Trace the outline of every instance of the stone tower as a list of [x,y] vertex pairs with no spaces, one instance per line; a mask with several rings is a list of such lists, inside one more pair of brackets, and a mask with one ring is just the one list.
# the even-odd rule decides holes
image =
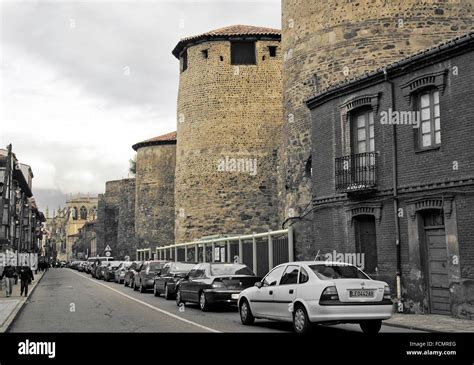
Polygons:
[[309,97],[338,82],[359,76],[364,73],[373,70],[466,32],[473,28],[472,0],[449,1],[419,0],[360,0],[356,1],[338,0],[317,1],[303,0],[282,0],[282,52],[284,56],[283,74],[284,142],[281,159],[285,162],[281,170],[280,181],[282,188],[286,192],[282,208],[282,220],[295,216],[306,215],[304,219],[293,220],[297,223],[296,235],[297,247],[296,258],[308,257],[306,252],[312,243],[313,231],[305,219],[311,219],[311,162],[310,155],[312,138],[324,138],[324,136],[311,136],[310,113],[304,102]]
[[166,134],[133,145],[133,149],[137,152],[136,164],[135,217],[135,232],[138,248],[174,244],[174,224],[175,220],[174,213],[174,179],[176,160],[176,132]]
[[281,82],[282,51],[280,45],[280,30],[238,25],[223,28],[181,40],[172,52],[180,61],[180,80],[177,113],[177,145],[175,199],[176,213],[176,242],[180,243],[210,235],[260,232],[278,228],[277,191],[276,175],[282,123]]

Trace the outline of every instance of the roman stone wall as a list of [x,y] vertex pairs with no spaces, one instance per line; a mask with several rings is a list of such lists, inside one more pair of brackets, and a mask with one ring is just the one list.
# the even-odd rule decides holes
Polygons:
[[170,143],[168,144],[160,144],[141,147],[137,150],[135,205],[135,232],[137,239],[137,243],[139,247],[151,247],[152,249],[156,246],[174,244],[174,227],[175,219],[174,196],[174,190],[176,158],[176,143]]
[[[257,65],[245,65],[235,66],[230,64],[230,41],[208,41],[188,48],[188,69],[181,73],[178,99],[177,124],[176,184],[175,188],[176,242],[183,242],[214,234],[238,234],[279,229],[278,206],[277,172],[282,120],[281,77],[282,53],[279,40],[257,40],[256,45]],[[278,46],[276,57],[270,57],[268,46]],[[203,50],[208,50],[208,58],[203,57]]]

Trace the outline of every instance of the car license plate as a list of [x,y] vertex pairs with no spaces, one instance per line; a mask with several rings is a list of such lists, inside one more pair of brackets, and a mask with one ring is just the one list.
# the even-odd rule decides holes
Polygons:
[[238,299],[239,295],[240,294],[231,294],[231,299]]
[[374,295],[374,290],[360,289],[357,289],[353,290],[349,290],[349,296],[352,297],[373,297]]

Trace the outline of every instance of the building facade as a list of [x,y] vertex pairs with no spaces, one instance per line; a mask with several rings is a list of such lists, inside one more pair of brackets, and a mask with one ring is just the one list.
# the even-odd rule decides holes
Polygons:
[[378,68],[446,40],[468,32],[473,26],[472,2],[458,1],[441,2],[433,0],[420,1],[416,0],[402,1],[370,0],[353,1],[339,0],[317,1],[295,0],[282,0],[282,51],[284,55],[283,68],[283,104],[284,112],[282,162],[280,181],[280,190],[283,194],[281,220],[295,225],[296,257],[303,259],[313,257],[315,232],[312,231],[312,194],[311,163],[315,157],[311,153],[312,139],[324,139],[324,136],[312,135],[310,112],[305,104],[305,100],[328,87]]
[[39,211],[33,196],[32,180],[34,176],[31,167],[25,164],[20,163],[17,157],[13,152],[11,144],[6,150],[0,149],[0,252],[5,253],[6,251],[22,253],[39,253],[40,249],[43,231],[42,227],[45,220],[43,213]]
[[314,251],[361,254],[365,270],[373,276],[389,282],[401,305],[398,309],[412,313],[448,314],[473,319],[474,309],[474,260],[472,220],[474,216],[474,151],[470,138],[474,134],[472,96],[472,81],[474,77],[474,32],[329,89],[308,100],[307,104],[311,113],[313,140],[312,145],[313,165],[313,212]]
[[45,227],[48,234],[48,238],[50,243],[51,251],[52,262],[54,263],[58,261],[66,261],[66,227],[69,216],[67,208],[63,207],[64,208],[58,208],[57,211],[53,212],[52,217],[49,217],[49,213],[46,214],[46,223]]
[[65,255],[60,257],[61,260],[70,261],[74,258],[73,251],[73,247],[78,237],[79,230],[88,222],[95,221],[97,215],[98,197],[80,196],[78,197],[72,198],[66,201],[66,206],[68,215],[67,217],[65,230],[66,240]]
[[276,176],[280,133],[282,122],[281,87],[281,75],[282,55],[279,30],[247,26],[231,26],[181,40],[173,51],[173,55],[180,60],[180,79],[177,112],[177,138],[175,184],[175,241],[181,243],[210,235],[261,232],[278,227],[278,197]]
[[95,220],[86,222],[78,231],[75,241],[72,248],[73,253],[73,257],[81,260],[86,259],[89,257],[97,256],[97,248],[95,227]]

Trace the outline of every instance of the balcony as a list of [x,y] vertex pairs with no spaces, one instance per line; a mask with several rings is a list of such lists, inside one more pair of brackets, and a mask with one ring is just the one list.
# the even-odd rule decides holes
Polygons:
[[336,191],[348,193],[354,192],[361,193],[372,191],[376,186],[376,172],[377,162],[376,158],[377,154],[376,152],[369,152],[363,153],[340,157],[335,159],[335,171]]

